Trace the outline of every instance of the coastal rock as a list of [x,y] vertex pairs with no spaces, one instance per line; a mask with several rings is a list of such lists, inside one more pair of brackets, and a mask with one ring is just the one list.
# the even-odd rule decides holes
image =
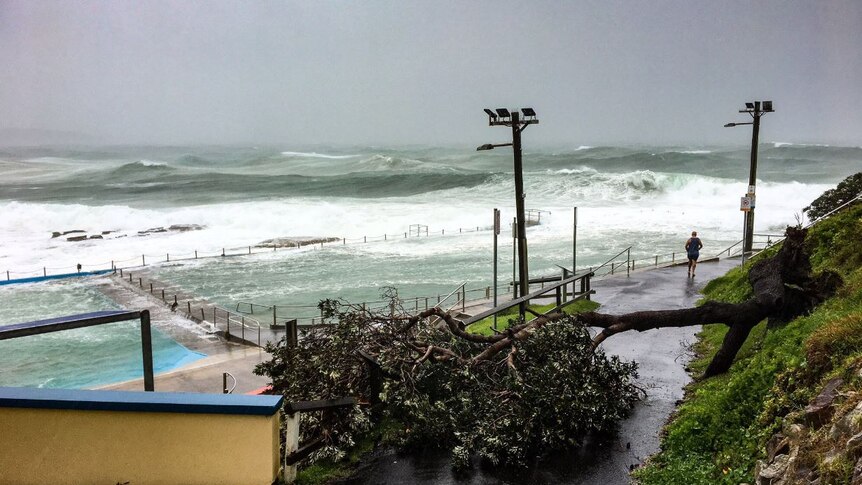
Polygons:
[[88,235],[83,235],[79,236],[72,236],[67,238],[66,241],[73,242],[82,241],[88,239]]
[[157,233],[172,232],[184,232],[201,230],[206,227],[201,225],[195,224],[175,224],[166,228],[162,226],[150,228],[142,231],[138,231],[138,235],[141,236]]
[[807,423],[814,428],[818,428],[822,426],[830,420],[834,411],[834,401],[838,395],[838,389],[843,383],[843,379],[839,378],[834,378],[828,382],[820,393],[805,409],[805,418]]
[[862,420],[862,401],[857,406],[840,419],[836,421],[830,429],[829,434],[830,439],[837,441],[844,437],[852,435],[859,431],[859,425]]
[[65,231],[61,232],[57,231],[52,231],[52,238],[54,238],[62,236],[69,234],[80,233],[85,233],[85,231],[83,230],[68,230],[70,231]]
[[862,433],[858,433],[850,438],[847,442],[845,446],[848,453],[852,454],[856,454],[862,446]]
[[259,243],[254,247],[265,248],[275,248],[296,247],[341,241],[341,239],[336,237],[323,237],[300,236],[296,237],[283,237],[266,240]]
[[784,477],[789,465],[790,457],[787,455],[782,454],[776,456],[774,461],[768,465],[766,465],[761,461],[758,463],[756,479],[756,485],[779,485],[785,482]]
[[206,227],[196,224],[175,224],[177,225],[172,225],[168,227],[169,232],[170,231],[182,232],[202,230]]
[[92,235],[87,238],[91,240],[94,239],[103,239],[103,236],[101,235]]
[[862,485],[862,458],[859,458],[856,462],[854,467],[851,481],[851,485]]
[[155,233],[159,233],[168,232],[166,231],[168,230],[163,227],[154,227],[156,228],[152,228],[142,231],[138,231],[139,236],[140,235],[146,235]]
[[775,433],[766,444],[767,456],[767,461],[771,462],[777,454],[788,454],[790,449],[790,440],[782,433]]

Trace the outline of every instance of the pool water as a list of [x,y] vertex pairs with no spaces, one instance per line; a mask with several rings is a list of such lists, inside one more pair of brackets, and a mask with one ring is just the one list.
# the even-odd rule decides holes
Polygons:
[[[140,326],[138,322],[130,321],[0,341],[0,386],[63,388],[90,388],[143,377]],[[102,310],[117,310],[122,308],[94,288],[93,278],[79,279],[0,287],[0,326]],[[152,336],[154,371],[158,373],[180,367],[205,356],[190,350],[153,328]]]

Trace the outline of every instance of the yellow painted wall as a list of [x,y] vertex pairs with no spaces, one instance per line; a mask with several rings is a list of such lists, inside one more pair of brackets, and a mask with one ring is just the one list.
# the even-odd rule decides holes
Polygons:
[[114,485],[128,482],[132,485],[172,485],[215,484],[269,485],[276,479],[279,467],[278,413],[272,417],[241,415],[157,413],[39,409],[0,408],[0,485],[59,484]]

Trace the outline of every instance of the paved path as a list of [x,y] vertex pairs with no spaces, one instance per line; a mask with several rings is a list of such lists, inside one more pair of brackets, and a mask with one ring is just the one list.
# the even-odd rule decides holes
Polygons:
[[[382,455],[352,482],[358,483],[485,484],[508,483],[577,484],[625,484],[630,482],[628,473],[631,465],[640,465],[646,457],[658,451],[660,430],[683,395],[683,387],[691,380],[683,368],[689,359],[688,349],[700,327],[687,327],[635,332],[627,332],[611,337],[602,344],[605,351],[639,363],[640,384],[648,389],[648,397],[636,406],[633,415],[622,423],[617,442],[600,448],[584,449],[543,463],[541,468],[518,474],[508,473],[502,476],[491,470],[477,470],[469,476],[454,476],[446,453],[426,453],[419,456],[401,456],[391,453]],[[680,266],[633,272],[630,277],[622,276],[595,280],[591,286],[597,291],[593,299],[603,304],[600,312],[619,314],[643,310],[663,310],[690,307],[701,297],[700,292],[707,281],[723,274],[739,263],[738,258],[699,264],[695,279],[686,278],[686,266]]]

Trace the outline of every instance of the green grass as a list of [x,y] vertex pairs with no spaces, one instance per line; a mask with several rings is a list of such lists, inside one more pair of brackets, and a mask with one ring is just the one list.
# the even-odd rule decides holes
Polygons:
[[[814,270],[829,268],[840,271],[846,282],[838,294],[807,316],[798,318],[785,326],[767,331],[765,321],[754,328],[727,374],[697,381],[687,388],[686,399],[665,431],[661,446],[662,452],[654,456],[646,466],[635,473],[636,480],[644,484],[700,484],[754,482],[753,471],[756,460],[765,456],[765,441],[782,426],[788,414],[803,407],[816,393],[821,383],[833,369],[854,358],[862,357],[862,339],[857,335],[862,326],[862,262],[835,240],[849,237],[846,228],[859,224],[862,208],[836,216],[828,225],[813,228],[807,240],[812,248]],[[706,299],[740,303],[752,295],[745,266],[731,271],[707,285],[704,291]],[[696,378],[701,375],[721,343],[728,328],[723,325],[708,325],[703,328],[696,349],[698,356],[689,366]],[[820,362],[816,367],[809,364],[809,360]]]
[[[563,312],[571,315],[579,313],[593,311],[597,309],[600,305],[592,300],[580,299],[563,308]],[[467,331],[475,334],[490,335],[494,334],[493,329],[494,316],[476,322],[467,327]],[[498,315],[497,320],[497,330],[500,331],[508,328],[513,321],[517,320],[518,314],[518,308],[514,307],[503,314]],[[529,308],[538,313],[543,313],[555,307],[555,303],[545,305],[531,305]]]

